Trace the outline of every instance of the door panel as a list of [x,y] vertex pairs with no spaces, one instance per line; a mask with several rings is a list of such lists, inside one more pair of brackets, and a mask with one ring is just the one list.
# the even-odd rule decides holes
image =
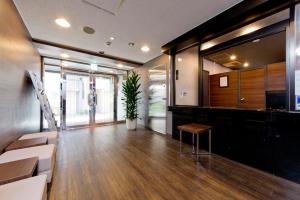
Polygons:
[[166,132],[166,100],[167,98],[166,93],[167,95],[166,88],[166,78],[167,76],[166,71],[166,67],[164,66],[159,66],[153,68],[149,70],[149,83],[148,90],[149,94],[148,109],[148,125],[151,129],[160,133],[165,134]]
[[258,69],[250,70],[240,72],[240,107],[242,108],[261,109],[265,109],[265,70],[262,68]]
[[90,83],[90,79],[88,75],[66,74],[66,125],[67,127],[72,126],[84,125],[88,125],[90,121],[89,112],[88,97],[90,89],[89,85]]
[[113,122],[114,120],[114,78],[111,76],[96,76],[94,80],[95,80],[95,91],[97,96],[96,100],[97,99],[95,111],[95,123],[98,123]]

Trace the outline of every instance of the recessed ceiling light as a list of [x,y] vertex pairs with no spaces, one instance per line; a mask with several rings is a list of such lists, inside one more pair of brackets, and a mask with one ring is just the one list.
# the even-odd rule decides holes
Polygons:
[[244,67],[248,67],[249,65],[248,61],[247,63],[246,61],[243,65]]
[[71,25],[66,19],[62,18],[57,18],[55,21],[56,24],[64,28],[68,28],[72,26]]
[[114,37],[110,37],[110,40],[114,41],[112,40],[116,39]]
[[110,46],[112,43],[109,41],[107,41],[106,44],[108,46]]
[[111,73],[114,73],[114,71],[112,70],[108,71]]
[[231,55],[230,58],[230,60],[235,60],[236,59],[236,55]]
[[117,67],[122,68],[124,66],[122,64],[118,64]]
[[84,32],[88,34],[94,34],[95,32],[95,31],[92,27],[88,26],[84,26],[83,29]]
[[60,56],[63,58],[69,58],[70,56],[68,54],[64,53],[63,52]]
[[96,71],[98,69],[98,65],[93,63],[94,64],[90,64],[90,66],[91,70]]
[[132,46],[133,48],[134,44],[133,42],[129,42],[128,44],[131,48]]
[[182,58],[178,58],[177,60],[178,62],[182,62],[183,59]]
[[254,43],[260,42],[260,39],[256,39],[256,40],[251,41]]
[[144,52],[149,52],[150,50],[150,48],[149,47],[145,45],[146,46],[141,47],[141,50]]

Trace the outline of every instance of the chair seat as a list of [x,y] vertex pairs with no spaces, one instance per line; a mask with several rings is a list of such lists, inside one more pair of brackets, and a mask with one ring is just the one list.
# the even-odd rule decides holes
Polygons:
[[[39,158],[38,165],[38,174],[41,174],[42,172],[49,171],[53,172],[52,171],[54,167],[55,159],[56,148],[54,144],[49,144],[51,145],[44,145],[40,146],[21,149],[16,150],[8,151],[0,155],[0,163],[10,162],[12,161],[24,159],[33,157],[37,157]],[[50,173],[48,178],[48,182],[51,182],[51,178],[50,175],[52,176],[52,173]]]
[[40,132],[36,133],[26,134],[19,138],[19,140],[30,139],[43,137],[47,137],[48,139],[48,144],[57,144],[57,139],[58,135],[57,131],[52,131],[50,132]]
[[47,198],[47,186],[46,182],[47,176],[45,175],[39,175],[41,176],[37,176],[10,183],[3,185],[0,186],[0,199],[7,200],[29,200],[27,199],[34,200],[46,200]]
[[178,127],[179,130],[194,134],[199,134],[204,133],[213,128],[210,126],[200,124],[192,123],[191,124],[187,124],[179,126]]

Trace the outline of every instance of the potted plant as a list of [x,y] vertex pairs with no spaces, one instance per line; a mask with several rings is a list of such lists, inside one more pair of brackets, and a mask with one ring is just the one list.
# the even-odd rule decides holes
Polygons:
[[137,126],[138,111],[137,109],[140,98],[139,94],[142,92],[139,89],[141,84],[139,83],[140,77],[135,71],[132,71],[128,76],[127,80],[122,84],[122,94],[123,92],[124,96],[122,99],[124,102],[126,114],[126,125],[128,130],[135,130]]

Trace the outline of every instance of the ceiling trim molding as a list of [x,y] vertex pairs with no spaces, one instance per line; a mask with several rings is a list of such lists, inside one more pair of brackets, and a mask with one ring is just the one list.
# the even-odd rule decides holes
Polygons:
[[44,40],[33,38],[32,37],[32,42],[36,43],[50,46],[64,49],[68,50],[82,53],[94,56],[96,56],[101,58],[105,58],[114,60],[131,64],[142,66],[144,63],[139,62],[123,58],[110,55],[104,54],[100,54],[97,52],[84,49],[79,48],[66,45],[52,42]]

